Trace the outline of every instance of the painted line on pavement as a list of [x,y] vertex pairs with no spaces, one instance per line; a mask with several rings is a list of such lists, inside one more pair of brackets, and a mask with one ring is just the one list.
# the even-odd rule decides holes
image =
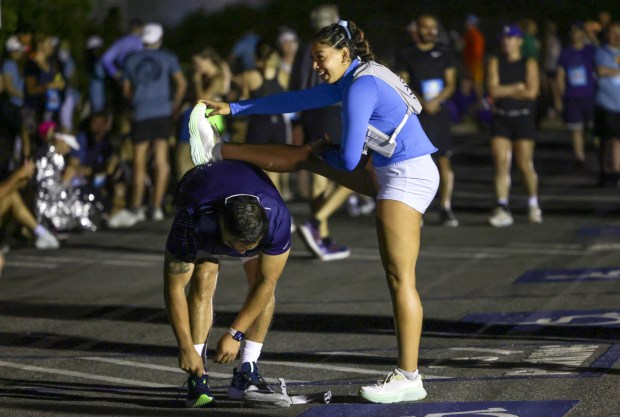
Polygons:
[[173,388],[178,389],[178,386],[146,382],[142,380],[133,380],[121,378],[111,377],[95,374],[78,372],[52,368],[48,368],[30,365],[8,362],[4,361],[0,361],[0,367],[4,367],[28,371],[52,374],[101,381],[117,384],[131,385],[134,386],[156,388]]

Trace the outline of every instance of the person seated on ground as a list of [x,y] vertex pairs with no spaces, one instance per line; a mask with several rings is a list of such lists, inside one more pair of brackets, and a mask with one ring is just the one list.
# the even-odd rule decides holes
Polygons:
[[88,185],[100,197],[106,213],[110,213],[114,206],[114,201],[124,197],[127,186],[126,176],[121,167],[120,158],[111,141],[110,134],[112,127],[112,116],[105,112],[96,112],[83,122],[76,138],[81,149],[71,151],[70,165],[73,165],[78,176],[84,179]]
[[10,213],[13,219],[33,233],[35,238],[35,247],[38,249],[56,249],[60,246],[58,241],[54,235],[46,228],[41,224],[36,221],[31,211],[24,202],[19,192],[20,188],[24,187],[34,174],[35,170],[35,164],[31,161],[25,161],[23,165],[15,171],[4,181],[0,182],[0,228],[4,227],[6,219]]
[[167,239],[164,272],[164,297],[167,311],[179,348],[179,367],[189,373],[187,407],[205,407],[213,404],[214,398],[209,387],[206,366],[206,344],[213,320],[212,301],[221,265],[220,258],[224,255],[240,258],[246,274],[249,288],[244,304],[227,331],[219,340],[214,361],[218,363],[232,363],[240,350],[239,364],[234,370],[228,393],[228,398],[274,406],[289,407],[287,400],[266,385],[259,373],[257,364],[273,313],[275,304],[274,291],[288,258],[291,243],[290,214],[278,191],[263,171],[247,163],[236,161],[222,161],[211,164],[204,164],[189,171],[180,182],[177,195],[177,212]]
[[98,218],[101,208],[100,204],[94,195],[83,188],[79,180],[78,172],[79,166],[74,163],[67,163],[71,150],[79,150],[80,146],[75,136],[61,133],[55,133],[56,124],[52,123],[40,126],[39,133],[47,143],[36,151],[36,163],[37,167],[36,180],[35,213],[38,220],[49,224],[57,231],[70,231],[78,229],[95,231],[98,227]]

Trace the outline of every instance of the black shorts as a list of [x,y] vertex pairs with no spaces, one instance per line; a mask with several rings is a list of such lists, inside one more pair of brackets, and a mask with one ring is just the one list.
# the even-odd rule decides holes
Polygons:
[[595,112],[595,126],[596,134],[603,140],[620,139],[620,113],[606,110],[599,106],[597,106]]
[[511,140],[528,139],[534,140],[537,138],[536,119],[534,114],[532,113],[526,115],[510,116],[505,116],[494,114],[491,125],[491,137],[504,137]]
[[434,146],[438,148],[438,151],[433,156],[450,156],[452,152],[452,144],[450,132],[450,124],[451,122],[449,110],[443,109],[435,114],[428,114],[423,111],[418,116],[421,125],[424,131]]
[[579,129],[589,125],[593,119],[594,111],[594,97],[566,97],[564,100],[564,120],[566,125],[570,130]]
[[168,140],[172,133],[172,122],[170,117],[163,117],[159,118],[156,118],[139,121],[135,121],[132,126],[132,134],[131,134],[133,143],[138,143],[160,139]]

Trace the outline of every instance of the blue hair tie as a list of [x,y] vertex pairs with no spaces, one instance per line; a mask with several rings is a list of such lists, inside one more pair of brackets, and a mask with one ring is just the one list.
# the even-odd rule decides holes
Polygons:
[[347,35],[347,37],[350,41],[352,38],[351,34],[348,28],[348,21],[342,20],[341,19],[338,23],[339,26],[343,27]]

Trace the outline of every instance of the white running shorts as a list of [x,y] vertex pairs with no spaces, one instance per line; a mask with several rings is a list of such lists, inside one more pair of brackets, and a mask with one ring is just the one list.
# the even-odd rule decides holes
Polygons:
[[383,167],[375,167],[379,186],[379,191],[377,195],[377,200],[396,200],[404,203],[423,214],[431,203],[435,195],[439,185],[439,172],[430,154],[418,157]]

